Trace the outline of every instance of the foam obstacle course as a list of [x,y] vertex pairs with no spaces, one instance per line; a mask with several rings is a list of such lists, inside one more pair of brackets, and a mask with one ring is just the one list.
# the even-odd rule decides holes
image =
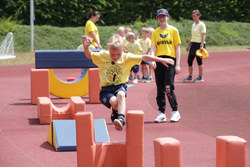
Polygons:
[[79,111],[85,111],[86,109],[86,104],[82,99],[81,97],[77,96],[73,96],[71,97],[70,98],[68,104],[63,107],[56,107],[52,102],[50,98],[46,97],[40,97],[38,98],[37,111],[37,115],[41,124],[50,124],[52,120],[74,119],[75,119],[75,114]]
[[[47,137],[47,142],[51,145],[57,150],[55,151],[76,151],[76,129],[75,120],[53,120],[50,125],[49,131]],[[94,119],[94,133],[95,141],[98,142],[110,142],[110,138],[107,130],[106,121],[103,119]]]
[[[92,60],[87,58],[82,50],[35,50],[35,62],[36,68],[31,70],[31,104],[37,104],[37,97],[49,97],[50,93],[58,97],[63,98],[69,98],[72,96],[84,96],[90,93],[90,97],[91,99],[90,103],[100,103],[98,97],[99,90],[100,90],[98,69],[96,65],[92,61]],[[69,82],[61,80],[54,75],[53,69],[58,69],[60,68],[83,68],[82,73],[80,77],[75,80]],[[91,68],[93,75],[93,77],[89,72],[88,68]],[[91,76],[91,80],[89,80],[90,74]],[[93,50],[96,51],[101,51],[99,50]]]

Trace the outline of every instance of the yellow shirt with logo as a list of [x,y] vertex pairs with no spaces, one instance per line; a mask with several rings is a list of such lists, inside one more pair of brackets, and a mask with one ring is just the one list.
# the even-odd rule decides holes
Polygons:
[[92,45],[97,46],[99,46],[97,44],[93,39],[90,34],[91,31],[93,31],[96,37],[98,42],[100,43],[99,34],[98,30],[94,22],[90,20],[89,19],[86,23],[85,28],[85,35],[88,35],[92,40]]
[[205,22],[200,21],[198,24],[194,23],[193,22],[192,28],[191,35],[192,33],[191,42],[201,43],[201,35],[202,33],[206,33],[206,27],[204,23]]
[[135,55],[130,53],[123,53],[120,59],[118,59],[115,63],[110,57],[109,51],[101,51],[99,52],[91,52],[91,56],[93,63],[97,65],[99,68],[99,74],[100,78],[101,86],[106,86],[117,85],[126,83],[127,80],[129,76],[131,68],[135,65],[141,62],[143,56],[139,55]]
[[124,45],[126,49],[126,51],[134,54],[139,55],[140,53],[141,51],[142,53],[142,49],[139,43],[140,42],[136,42],[136,41],[132,43],[130,42],[125,43]]
[[176,58],[175,50],[175,46],[181,44],[181,42],[178,30],[174,27],[170,25],[167,25],[169,26],[165,29],[164,30],[159,27],[153,31],[151,41],[151,45],[155,45],[156,49],[155,56],[157,56],[166,55],[171,57]]

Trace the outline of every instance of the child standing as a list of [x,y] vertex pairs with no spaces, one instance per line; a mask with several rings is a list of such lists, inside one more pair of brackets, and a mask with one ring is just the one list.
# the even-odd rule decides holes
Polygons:
[[[142,49],[139,43],[135,41],[135,34],[133,32],[129,32],[128,34],[127,32],[126,39],[128,42],[124,44],[125,50],[127,52],[133,53],[133,54],[137,55],[141,55],[142,53]],[[131,81],[133,78],[133,84],[134,83],[138,83],[139,75],[138,76],[139,68],[139,64],[138,64],[134,66],[133,66],[131,70],[131,73],[129,78]],[[133,72],[134,74],[134,80],[133,77]]]
[[92,42],[90,38],[85,41],[84,44],[85,54],[87,58],[91,58],[94,64],[96,64],[99,68],[100,83],[101,83],[100,99],[101,103],[105,105],[108,109],[112,107],[111,119],[115,126],[116,130],[122,130],[125,124],[126,102],[127,89],[126,82],[130,72],[130,69],[135,65],[141,62],[141,60],[146,61],[154,61],[163,63],[166,67],[169,64],[174,64],[174,60],[166,58],[153,57],[149,55],[135,55],[131,53],[123,53],[123,39],[117,34],[112,36],[109,40],[108,44],[108,51],[103,50],[99,52],[92,52],[86,48],[88,48]]
[[[142,54],[150,54],[151,45],[151,41],[147,36],[148,33],[147,28],[142,28],[141,33],[142,37],[143,38],[139,40],[139,42],[142,48]],[[149,77],[150,77],[149,72],[150,68],[149,70],[149,61],[145,62],[143,61],[141,62],[142,76],[143,74],[142,78],[142,82],[150,82]]]
[[181,117],[178,111],[178,105],[176,96],[174,92],[175,88],[174,84],[175,74],[180,72],[180,56],[181,58],[180,50],[180,46],[181,42],[178,30],[174,27],[168,24],[169,18],[169,12],[165,9],[158,9],[156,17],[157,21],[161,26],[154,30],[151,41],[152,45],[151,46],[152,53],[151,51],[152,56],[160,57],[165,58],[170,58],[175,61],[175,65],[169,65],[169,67],[162,66],[162,64],[158,63],[154,64],[155,68],[155,77],[157,89],[157,97],[156,97],[158,108],[159,114],[155,120],[158,123],[162,122],[166,122],[165,109],[166,111],[166,96],[167,96],[170,106],[172,110],[172,114],[170,120],[172,122],[178,122]]

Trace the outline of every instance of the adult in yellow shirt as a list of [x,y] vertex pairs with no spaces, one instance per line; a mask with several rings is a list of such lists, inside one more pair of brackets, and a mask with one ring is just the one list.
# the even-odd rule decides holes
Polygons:
[[[201,14],[199,10],[196,10],[192,11],[192,17],[194,21],[193,25],[192,26],[191,37],[187,47],[186,50],[189,51],[188,60],[188,64],[189,76],[182,81],[185,82],[204,82],[203,75],[203,63],[201,58],[197,56],[196,56],[196,52],[199,48],[202,53],[202,51],[206,46],[205,47],[206,28],[205,23],[200,20]],[[193,76],[192,78],[193,72],[193,61],[195,57],[196,57],[197,63],[198,64],[199,76],[195,79],[193,81]]]
[[159,114],[155,120],[156,123],[166,122],[167,120],[165,115],[166,105],[166,95],[172,109],[172,114],[170,120],[172,122],[177,122],[181,118],[180,114],[178,110],[178,105],[176,96],[174,92],[175,87],[174,82],[175,74],[180,72],[180,45],[181,43],[178,30],[174,27],[168,24],[169,16],[169,12],[165,9],[158,9],[157,12],[156,18],[158,22],[161,26],[154,30],[152,34],[151,43],[151,51],[152,56],[160,57],[165,59],[170,58],[176,63],[167,67],[162,65],[162,64],[157,62],[152,64],[155,68],[155,77],[157,89],[157,97],[156,97],[158,108]]
[[87,16],[88,21],[86,22],[85,29],[85,35],[88,35],[92,40],[92,45],[94,45],[96,49],[102,49],[102,47],[100,43],[100,39],[98,30],[95,24],[99,19],[100,17],[100,13],[97,11],[90,11]]

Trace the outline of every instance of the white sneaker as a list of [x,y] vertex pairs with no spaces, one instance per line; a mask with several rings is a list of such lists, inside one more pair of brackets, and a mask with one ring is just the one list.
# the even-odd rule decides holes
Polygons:
[[179,121],[181,117],[179,112],[177,111],[172,111],[172,114],[170,120],[172,122],[178,122]]
[[138,79],[134,79],[133,82],[134,83],[138,83]]
[[166,122],[167,120],[165,114],[160,112],[158,116],[157,117],[154,122],[157,123]]

